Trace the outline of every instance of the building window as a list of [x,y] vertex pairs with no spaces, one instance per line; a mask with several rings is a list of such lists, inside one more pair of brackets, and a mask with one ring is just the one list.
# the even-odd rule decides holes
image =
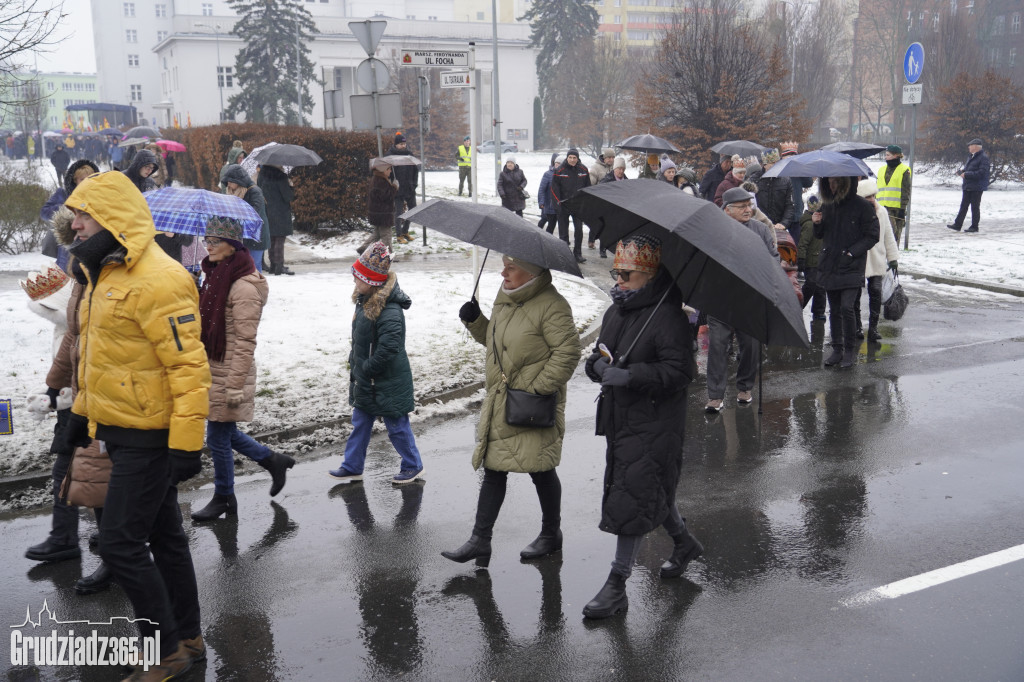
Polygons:
[[131,43],[138,43],[137,36],[137,30],[133,29],[126,29],[126,42]]
[[139,55],[133,54],[128,54],[128,67],[139,67]]
[[1017,51],[1015,47],[1009,48],[1008,62],[1009,67],[1015,67],[1016,53]]
[[1021,17],[1020,13],[1016,13],[1011,16],[1011,34],[1020,34],[1021,30]]
[[203,16],[213,16],[213,7],[212,3],[202,3],[201,8],[201,12]]
[[966,7],[969,15],[973,15],[974,13],[974,0],[968,0]]
[[123,5],[124,17],[135,17],[135,3],[131,2],[124,2]]
[[483,12],[477,12],[477,20],[482,22],[485,18],[485,13]]
[[621,15],[614,15],[614,24],[621,24]]
[[621,0],[614,0],[614,7],[621,7]]
[[415,20],[415,15],[406,15],[406,19],[409,20]]
[[167,4],[155,4],[155,16],[158,18],[163,18],[167,16]]
[[993,34],[998,36],[999,35],[1003,35],[1005,31],[1005,15],[1000,15],[994,18],[993,25]]
[[159,30],[161,31],[157,31],[157,42],[161,42],[166,39],[168,35],[168,31],[164,30]]
[[233,88],[233,67],[222,67],[217,67],[218,79],[218,87],[225,88]]
[[939,32],[940,23],[940,19],[939,14],[936,13],[933,17],[933,32]]
[[130,87],[130,97],[131,101],[142,101],[142,88],[141,84],[131,84]]
[[334,89],[342,89],[343,85],[343,78],[342,74],[343,72],[341,68],[333,68],[333,77]]

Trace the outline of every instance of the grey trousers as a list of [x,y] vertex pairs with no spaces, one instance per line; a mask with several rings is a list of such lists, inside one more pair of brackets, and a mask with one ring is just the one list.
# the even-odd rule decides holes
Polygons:
[[[734,329],[718,319],[708,316],[709,343],[708,348],[707,381],[709,400],[720,400],[724,398],[728,375],[728,355],[729,341]],[[739,361],[736,384],[738,391],[750,391],[753,387],[757,372],[757,362],[760,351],[760,343],[748,335],[735,331],[739,349]]]
[[[611,565],[612,571],[621,575],[626,578],[630,577],[638,555],[643,537],[642,535],[617,535],[617,541],[615,557]],[[662,525],[671,537],[681,534],[685,529],[685,521],[681,516],[674,501],[670,507],[670,513]]]

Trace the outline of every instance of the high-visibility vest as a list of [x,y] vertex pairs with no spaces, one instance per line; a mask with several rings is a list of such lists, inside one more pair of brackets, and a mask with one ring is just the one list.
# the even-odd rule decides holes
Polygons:
[[459,145],[458,152],[459,158],[458,165],[460,166],[471,167],[471,149],[463,145]]
[[902,179],[905,173],[909,173],[910,169],[907,164],[899,163],[894,170],[887,183],[883,176],[888,166],[886,165],[882,166],[877,173],[878,191],[875,199],[883,206],[897,209],[901,208]]

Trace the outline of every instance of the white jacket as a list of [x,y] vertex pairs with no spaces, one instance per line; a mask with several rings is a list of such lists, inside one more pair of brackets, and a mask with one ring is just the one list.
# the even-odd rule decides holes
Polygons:
[[888,268],[888,261],[898,261],[898,247],[886,209],[876,201],[875,206],[880,228],[880,237],[877,243],[868,251],[865,276],[870,277],[884,275]]

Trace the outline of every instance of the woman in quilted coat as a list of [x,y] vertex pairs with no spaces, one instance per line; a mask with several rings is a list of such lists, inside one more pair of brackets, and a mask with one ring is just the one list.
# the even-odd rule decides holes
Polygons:
[[[486,347],[485,397],[481,410],[472,462],[474,468],[485,467],[471,539],[456,550],[441,552],[444,557],[460,563],[475,559],[477,566],[487,567],[490,561],[492,530],[504,500],[509,472],[529,474],[536,488],[542,512],[541,532],[535,540],[520,552],[521,559],[534,559],[559,551],[563,548],[560,521],[561,485],[555,470],[560,461],[565,426],[564,413],[567,384],[581,357],[579,337],[569,304],[555,288],[549,271],[527,261],[504,256],[503,283],[494,302],[490,320],[483,314],[475,298],[463,305],[458,314],[474,339]],[[556,395],[554,425],[548,427],[518,426],[506,422],[506,395],[509,388],[541,395]]]
[[212,382],[209,394],[210,405],[207,426],[207,444],[211,451],[215,472],[215,493],[211,502],[190,516],[196,521],[211,521],[223,514],[237,515],[237,503],[234,493],[234,449],[247,456],[272,474],[271,496],[275,495],[285,486],[287,470],[295,464],[292,458],[272,451],[237,429],[237,423],[252,420],[254,408],[256,369],[254,355],[258,327],[268,295],[267,280],[256,269],[250,253],[242,244],[242,225],[229,218],[214,217],[207,221],[205,243],[208,255],[201,264],[205,277],[200,293],[201,337],[208,356]]
[[670,558],[661,566],[661,578],[678,578],[691,561],[702,554],[703,546],[689,533],[676,505],[676,489],[682,461],[687,387],[696,372],[692,355],[692,331],[682,310],[681,294],[666,270],[660,267],[660,242],[646,235],[636,235],[618,243],[614,261],[616,284],[611,291],[612,305],[605,314],[599,339],[586,364],[587,375],[602,386],[597,415],[597,433],[605,435],[607,444],[600,530],[617,535],[616,553],[608,579],[597,595],[582,609],[585,618],[606,618],[629,608],[624,585],[635,563],[644,534],[663,525],[675,542]]
[[527,185],[527,179],[513,157],[508,157],[498,179],[497,188],[503,207],[522,217],[526,202],[523,193]]

